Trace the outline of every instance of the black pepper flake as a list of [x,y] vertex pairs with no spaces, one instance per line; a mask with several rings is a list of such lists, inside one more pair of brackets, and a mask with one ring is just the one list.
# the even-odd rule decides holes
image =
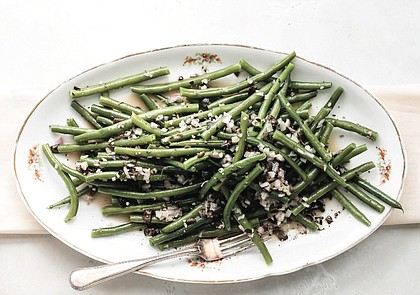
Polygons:
[[316,200],[316,201],[312,203],[309,209],[309,210],[313,212],[314,211],[320,210],[318,211],[323,212],[325,212],[324,203],[320,200]]
[[250,229],[245,229],[244,232],[248,234],[252,234],[252,230]]
[[178,80],[180,81],[184,80],[183,76],[179,76]]
[[160,231],[156,228],[151,226],[149,226],[143,229],[145,236],[154,236],[158,234],[159,232]]
[[251,95],[256,92],[256,87],[252,86],[254,87],[250,87],[248,91],[248,95]]
[[274,233],[280,241],[284,241],[288,239],[288,235],[282,230],[278,229],[280,230],[275,230]]
[[328,224],[331,224],[333,221],[332,217],[329,215],[325,218],[325,219]]

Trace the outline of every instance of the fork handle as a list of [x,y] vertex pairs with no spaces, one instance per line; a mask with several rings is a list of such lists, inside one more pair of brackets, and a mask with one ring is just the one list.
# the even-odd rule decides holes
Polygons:
[[71,286],[75,289],[81,291],[89,288],[106,281],[131,273],[148,265],[162,261],[184,256],[197,255],[197,249],[192,246],[179,250],[172,251],[147,258],[132,260],[98,266],[76,269],[70,273],[69,281]]

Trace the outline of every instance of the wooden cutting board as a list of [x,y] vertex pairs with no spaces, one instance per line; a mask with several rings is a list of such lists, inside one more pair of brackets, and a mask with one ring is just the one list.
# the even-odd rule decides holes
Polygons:
[[[12,157],[16,137],[23,122],[34,106],[46,92],[32,90],[25,93],[0,93],[3,114],[8,114],[0,117],[0,123],[2,127],[0,162],[1,167],[0,172],[0,196],[1,200],[0,213],[0,234],[44,234],[48,233],[37,222],[29,212],[17,191],[13,174]],[[409,85],[405,86],[391,87],[376,86],[368,89],[375,94],[388,110],[399,128],[406,151],[408,162],[407,178],[405,183],[401,201],[405,212],[394,210],[385,223],[386,225],[420,223],[420,187],[416,184],[420,176],[420,169],[416,169],[416,163],[420,163],[420,107],[420,85]]]

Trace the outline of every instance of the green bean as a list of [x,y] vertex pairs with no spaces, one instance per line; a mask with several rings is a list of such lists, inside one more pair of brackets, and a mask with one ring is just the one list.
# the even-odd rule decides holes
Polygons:
[[97,104],[92,104],[90,110],[91,108],[91,111],[101,116],[108,118],[112,120],[118,119],[125,120],[130,118],[130,115],[123,113],[119,111],[111,110],[113,109],[106,108],[101,105]]
[[288,101],[292,104],[299,102],[305,102],[317,96],[318,91],[317,90],[313,90],[308,92],[295,94],[292,96],[288,96],[286,97]]
[[200,238],[200,234],[193,234],[191,235],[186,237],[182,237],[178,239],[176,239],[176,238],[168,242],[157,245],[160,250],[165,250],[171,248],[177,248],[186,245],[191,244],[197,242]]
[[[220,130],[217,134],[217,137],[222,140],[231,140],[235,137],[239,135],[235,133],[229,133],[221,131]],[[258,134],[258,132],[254,131],[250,131],[252,132],[248,132],[248,137],[256,137]]]
[[358,220],[369,227],[371,224],[370,220],[342,193],[337,189],[333,189],[331,192],[334,198],[336,198],[345,209]]
[[291,81],[290,83],[290,87],[291,89],[304,90],[320,90],[333,87],[331,82],[307,82],[295,81]]
[[108,148],[107,147],[110,145],[109,142],[100,142],[102,143],[82,144],[83,145],[75,144],[62,144],[57,146],[56,148],[59,153],[69,153],[79,151],[89,151]]
[[[302,120],[306,120],[309,119],[310,115],[309,111],[307,110],[297,110],[296,112],[298,115]],[[282,119],[282,121],[287,121],[285,120],[290,119],[290,115],[288,113],[284,113],[279,116],[280,119]]]
[[202,183],[198,183],[192,185],[181,187],[170,189],[160,190],[147,192],[143,192],[124,190],[110,188],[100,187],[98,188],[98,192],[115,196],[132,199],[143,200],[157,200],[175,196],[183,195],[196,192],[200,189]]
[[163,93],[178,89],[181,87],[189,87],[193,85],[197,85],[201,84],[205,80],[214,80],[223,77],[227,76],[233,73],[238,72],[241,68],[240,64],[235,64],[219,70],[194,77],[188,79],[184,79],[173,82],[161,84],[148,85],[142,86],[135,86],[131,87],[131,91],[138,93],[146,93],[144,94],[153,93]]
[[206,130],[206,127],[198,127],[200,128],[195,128],[187,130],[182,132],[178,132],[168,136],[162,138],[161,140],[162,144],[167,145],[173,142],[185,140],[199,135],[205,130]]
[[312,106],[312,105],[311,101],[306,101],[302,103],[296,110],[297,112],[305,110],[309,110]]
[[245,60],[241,59],[240,62],[241,68],[249,74],[253,76],[254,76],[261,73],[261,71],[257,69],[250,64]]
[[230,195],[228,200],[226,204],[225,205],[223,212],[223,218],[224,224],[227,229],[231,228],[230,216],[234,206],[240,194],[248,187],[249,183],[252,183],[264,170],[264,168],[259,164],[257,164],[242,181],[237,184],[234,189]]
[[364,152],[368,149],[366,144],[361,144],[363,145],[358,146],[345,158],[344,158],[342,163],[346,163],[347,162],[352,158]]
[[249,96],[248,92],[243,92],[245,93],[234,94],[236,95],[230,95],[216,100],[208,105],[207,104],[207,109],[211,110],[212,109],[237,102],[245,99]]
[[156,140],[156,135],[154,134],[144,134],[146,135],[141,135],[141,136],[137,138],[125,139],[120,139],[112,142],[112,145],[122,147],[126,147],[139,146],[146,145]]
[[194,222],[195,223],[190,224],[185,227],[180,228],[173,232],[167,233],[161,233],[152,237],[149,239],[149,243],[153,246],[159,246],[159,245],[171,240],[182,237],[189,233],[191,233],[195,231],[202,226],[210,222],[211,218],[210,220],[206,218],[199,218],[199,219]]
[[153,216],[148,217],[144,215],[135,214],[131,214],[130,217],[130,222],[134,223],[147,224],[161,225],[165,225],[169,223],[168,221],[165,221]]
[[96,139],[100,139],[109,138],[122,132],[130,129],[133,127],[133,123],[131,118],[121,122],[105,127],[98,129],[94,131],[81,134],[74,136],[74,140],[77,142],[81,142]]
[[222,148],[225,144],[226,146],[226,142],[222,140],[204,140],[198,139],[194,140],[190,139],[190,140],[181,141],[177,142],[172,142],[168,145],[171,147],[198,147],[217,148]]
[[66,122],[67,124],[67,126],[72,127],[79,127],[79,126],[75,119],[73,118],[68,118]]
[[158,203],[143,205],[135,205],[124,207],[110,206],[106,206],[102,208],[102,212],[103,216],[119,215],[122,214],[141,213],[146,212],[152,210],[159,210],[165,207],[167,203],[163,202],[160,202],[162,203]]
[[138,230],[144,227],[145,226],[137,223],[129,222],[127,223],[126,223],[111,227],[100,228],[94,229],[91,232],[91,237],[94,238],[109,236],[113,235],[120,234],[131,231]]
[[224,106],[215,107],[207,111],[200,111],[200,112],[185,116],[169,120],[170,121],[165,121],[164,126],[165,127],[178,126],[182,121],[187,122],[188,120],[197,119],[206,119],[210,117],[208,116],[216,116],[229,111],[239,104],[240,103],[231,103],[233,104],[222,105]]
[[329,114],[336,104],[341,95],[344,91],[343,87],[338,87],[326,103],[319,111],[313,120],[309,128],[313,131],[316,129],[321,127],[322,126],[318,126]]
[[325,122],[324,126],[321,131],[319,137],[320,142],[324,144],[327,144],[329,140],[329,139],[334,127],[331,123],[327,122]]
[[114,151],[118,155],[126,155],[136,157],[145,157],[143,158],[152,157],[159,157],[157,158],[166,157],[181,156],[194,155],[198,153],[208,151],[209,149],[200,147],[194,148],[180,148],[146,149],[137,148],[121,147],[115,147]]
[[272,103],[273,97],[277,94],[281,87],[284,81],[280,81],[280,77],[276,79],[268,93],[265,96],[261,106],[258,113],[258,117],[261,121],[265,119],[269,109]]
[[141,95],[140,93],[140,98],[149,110],[153,110],[158,109],[158,106],[155,101],[154,101],[145,94],[143,92]]
[[136,114],[132,114],[131,119],[133,124],[142,129],[152,134],[154,134],[157,136],[161,136],[163,133],[164,132],[160,129],[153,126],[148,122],[140,117],[140,116]]
[[237,145],[237,149],[234,156],[232,164],[233,163],[235,163],[242,159],[245,151],[246,145],[247,135],[247,131],[249,123],[249,116],[244,112],[243,111],[241,115],[240,126],[241,136]]
[[58,125],[52,124],[54,125],[50,125],[49,127],[51,131],[57,133],[66,134],[77,135],[95,131],[95,129],[86,128],[69,126]]
[[62,169],[63,164],[54,156],[49,145],[47,144],[43,144],[42,149],[47,159],[50,164],[57,172],[60,177],[63,181],[69,192],[70,200],[70,207],[68,212],[64,220],[66,223],[76,216],[78,210],[79,200],[78,193],[75,186],[67,173],[65,173]]
[[307,228],[313,231],[318,231],[319,229],[319,228],[318,224],[313,221],[309,218],[301,214],[297,214],[299,215],[294,216],[297,221],[302,224]]
[[99,129],[103,127],[98,123],[94,117],[87,109],[77,102],[78,101],[73,100],[71,103],[71,107],[77,111],[84,119],[97,129]]
[[399,202],[388,195],[381,190],[372,185],[371,183],[366,180],[361,178],[362,177],[356,177],[355,184],[356,184],[361,188],[370,193],[380,200],[392,207],[394,208],[401,209],[402,211],[402,206]]
[[[195,167],[193,167],[193,166],[200,162],[206,161],[212,154],[217,153],[222,155],[226,154],[224,150],[212,150],[214,151],[203,152],[196,155],[190,158],[189,158],[183,162],[183,166],[185,170],[187,170]],[[192,169],[191,171],[196,171],[196,169]]]
[[100,171],[102,172],[98,172],[90,174],[85,177],[86,182],[90,183],[96,180],[107,180],[118,179],[120,175],[120,173],[119,172],[111,171]]
[[257,138],[262,139],[264,139],[268,134],[267,130],[269,125],[271,125],[271,119],[277,119],[281,107],[279,99],[275,99],[274,103],[269,114],[269,116],[265,121],[265,122],[258,135]]
[[107,126],[114,124],[114,121],[108,118],[98,115],[96,118],[96,121],[104,127]]
[[203,205],[202,203],[198,205],[193,209],[192,210],[173,221],[162,229],[161,232],[164,233],[170,233],[175,231],[183,227],[189,219],[198,217],[200,213],[204,208],[204,203]]
[[181,105],[177,105],[165,107],[153,110],[140,114],[138,114],[139,118],[143,119],[147,121],[155,119],[160,115],[164,116],[171,115],[189,113],[195,113],[199,111],[199,105],[197,104],[179,104]]
[[373,141],[376,141],[378,137],[378,133],[375,131],[367,127],[363,126],[359,124],[344,120],[335,119],[329,118],[325,119],[336,127],[352,132],[354,132],[369,139]]
[[358,186],[353,183],[349,183],[346,189],[361,201],[373,209],[381,213],[384,211],[385,207],[381,204],[363,192]]
[[127,103],[120,101],[107,97],[101,96],[99,102],[100,104],[120,111],[128,115],[131,115],[132,113],[139,114],[144,112],[142,109],[136,106],[133,106]]
[[86,176],[80,172],[72,168],[71,168],[64,164],[61,164],[61,165],[60,169],[65,173],[69,175],[79,179],[80,180],[84,182],[86,182]]
[[155,98],[159,100],[160,102],[161,100],[161,104],[165,106],[170,106],[174,104],[175,103],[170,102],[169,98],[162,94],[156,93],[154,93]]
[[110,90],[115,89],[134,84],[149,80],[161,76],[170,74],[168,68],[164,67],[163,68],[159,68],[146,71],[142,73],[131,75],[126,77],[95,85],[85,87],[85,88],[74,87],[74,89],[70,91],[70,95],[72,98],[76,98],[90,95],[99,93]]

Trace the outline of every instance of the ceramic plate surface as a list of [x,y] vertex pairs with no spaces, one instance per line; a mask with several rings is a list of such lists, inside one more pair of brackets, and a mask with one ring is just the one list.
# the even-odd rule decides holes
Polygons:
[[[171,76],[151,80],[148,84],[176,80],[180,76],[186,77],[202,73],[204,68],[212,71],[236,63],[243,58],[259,69],[266,69],[286,54],[242,46],[226,45],[192,45],[163,49],[132,55],[91,69],[67,81],[51,92],[38,103],[26,120],[18,136],[14,156],[14,167],[18,188],[29,210],[42,226],[58,239],[86,256],[107,263],[155,255],[160,252],[150,246],[142,232],[133,232],[111,237],[93,239],[89,236],[91,229],[116,225],[126,220],[118,217],[102,217],[100,208],[107,202],[99,199],[90,202],[82,201],[76,218],[66,224],[63,219],[67,212],[67,207],[52,210],[46,209],[48,205],[68,195],[66,188],[54,169],[50,166],[40,150],[40,145],[44,143],[54,144],[58,136],[49,131],[49,124],[66,124],[66,118],[79,117],[70,106],[69,90],[76,86],[92,85],[161,66],[168,66],[171,71]],[[392,210],[388,206],[383,213],[379,214],[355,201],[372,223],[368,228],[356,220],[333,200],[328,205],[325,214],[333,217],[333,223],[323,225],[324,230],[303,235],[290,232],[289,239],[283,242],[273,239],[266,243],[274,259],[272,266],[267,266],[257,250],[253,249],[231,258],[211,263],[194,263],[185,259],[177,259],[148,267],[138,273],[164,279],[188,282],[218,283],[247,281],[273,275],[285,274],[330,259],[357,244],[367,237],[381,225]],[[350,167],[371,160],[377,164],[377,168],[362,176],[392,196],[399,199],[406,170],[406,161],[404,151],[397,128],[388,113],[375,97],[358,84],[338,73],[321,65],[299,58],[294,58],[296,67],[292,74],[293,80],[332,81],[334,86],[330,89],[321,92],[314,101],[313,112],[317,111],[325,102],[337,86],[342,86],[345,91],[332,113],[337,118],[344,118],[369,127],[379,132],[379,138],[375,143],[345,131],[334,130],[332,143],[337,150],[350,142],[367,143],[369,150],[350,163]],[[112,97],[124,99],[131,95],[128,88],[112,92]],[[78,100],[84,105],[89,106],[99,98],[91,96]],[[232,76],[223,81],[230,83],[246,78],[245,74],[239,77]],[[63,157],[62,161],[72,161]]]

